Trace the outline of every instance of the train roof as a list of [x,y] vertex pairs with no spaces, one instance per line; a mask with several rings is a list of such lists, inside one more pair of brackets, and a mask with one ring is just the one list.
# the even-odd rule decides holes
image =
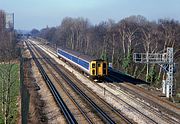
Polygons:
[[61,47],[57,48],[58,49],[60,49],[66,52],[78,57],[89,62],[95,60],[101,60],[99,58],[95,57],[91,57],[82,53],[75,51],[63,48],[59,48]]

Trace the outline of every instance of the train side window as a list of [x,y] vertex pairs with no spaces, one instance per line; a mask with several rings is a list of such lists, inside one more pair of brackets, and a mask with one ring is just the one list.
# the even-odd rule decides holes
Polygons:
[[93,63],[92,66],[92,68],[95,68],[95,63]]
[[95,75],[95,70],[92,70],[92,75]]
[[106,63],[103,63],[103,68],[106,68]]
[[98,64],[98,67],[101,67],[101,64]]

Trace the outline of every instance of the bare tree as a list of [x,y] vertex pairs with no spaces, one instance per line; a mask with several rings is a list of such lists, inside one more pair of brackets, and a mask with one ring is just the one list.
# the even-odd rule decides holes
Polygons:
[[152,74],[148,72],[152,72],[152,70],[160,76],[154,78],[158,79],[162,78],[162,72],[161,68],[152,64],[150,65],[135,64],[132,60],[132,56],[133,52],[144,52],[149,53],[162,52],[166,52],[165,50],[167,46],[172,46],[175,48],[175,52],[178,52],[180,34],[179,36],[180,28],[180,23],[172,20],[167,20],[161,19],[158,23],[154,22],[149,22],[145,17],[137,15],[139,16],[131,16],[121,20],[117,23],[111,20],[105,21],[95,25],[90,25],[87,19],[79,18],[72,18],[68,17],[63,20],[60,26],[56,27],[55,35],[51,35],[57,44],[74,50],[83,52],[92,56],[99,57],[103,55],[104,57],[113,62],[114,67],[130,74],[138,78],[144,79],[146,73],[146,81],[150,75],[149,81],[153,82],[154,80]]
[[14,42],[15,41],[14,36],[14,31],[7,31],[5,27],[6,21],[6,16],[5,12],[1,11],[0,12],[0,53],[1,51],[0,58],[1,58],[0,61],[1,62],[0,66],[0,82],[1,86],[0,89],[1,99],[0,97],[1,105],[1,112],[3,116],[4,123],[7,124],[11,123],[13,118],[12,115],[14,109],[12,105],[12,103],[16,98],[14,100],[14,95],[15,95],[13,87],[14,87],[15,81],[16,80],[12,72],[14,64],[13,65],[12,61],[14,58],[15,51]]

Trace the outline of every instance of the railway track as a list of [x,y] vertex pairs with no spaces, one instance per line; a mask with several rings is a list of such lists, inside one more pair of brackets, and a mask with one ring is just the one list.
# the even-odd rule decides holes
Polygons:
[[37,59],[35,55],[29,46],[29,43],[28,45],[26,41],[26,44],[31,54],[34,61],[44,80],[48,86],[57,103],[58,105],[61,109],[66,119],[69,124],[77,124],[77,122],[71,112],[67,107],[62,98],[55,87],[52,82],[48,76],[40,63]]
[[[93,118],[88,117],[88,116],[85,111],[84,109],[86,108],[81,108],[81,106],[77,103],[75,99],[77,99],[72,96],[72,94],[70,94],[71,92],[67,90],[65,86],[62,85],[63,82],[61,77],[60,79],[57,73],[55,73],[54,69],[52,69],[51,65],[50,65],[46,62],[49,58],[43,56],[39,54],[39,53],[34,46],[34,51],[38,57],[39,58],[44,58],[42,59],[41,60],[41,64],[46,66],[46,72],[48,72],[50,77],[51,77],[52,80],[53,78],[53,83],[57,89],[62,98],[65,100],[65,103],[70,110],[74,116],[78,123],[90,123],[90,124],[94,122],[92,121],[97,121],[98,123],[102,123],[102,121],[97,119],[96,115],[93,115]],[[89,109],[88,111],[90,111]]]
[[[85,101],[94,109],[104,122],[109,123],[133,123],[130,121],[117,111],[103,100],[100,98],[89,89],[85,86],[81,84],[80,83],[77,79],[71,78],[73,77],[72,75],[67,73],[66,70],[63,70],[58,67],[57,64],[53,63],[50,59],[47,59],[47,57],[45,57],[46,61],[59,75],[60,76],[62,76],[62,78],[75,92],[81,96],[84,100]],[[89,121],[89,123],[92,123],[92,121]],[[40,52],[39,49],[38,52]],[[103,111],[102,109],[103,107]]]
[[[166,120],[166,122],[169,122],[169,123],[179,123],[178,121],[174,120],[171,119],[171,118],[167,117],[166,115],[159,115],[157,114],[158,113],[158,111],[155,112],[155,114],[160,117],[160,116],[163,116],[163,117],[160,118],[164,118],[164,120]],[[117,82],[119,82],[119,81],[122,82],[122,79],[116,79]],[[158,123],[158,121],[151,121],[155,123]],[[143,104],[139,102],[139,104]],[[149,106],[149,108],[152,108]],[[112,86],[109,86],[112,87]],[[164,117],[164,116],[166,116]],[[132,99],[133,100],[133,99]],[[154,108],[153,108],[154,109]]]
[[[172,124],[178,124],[180,123],[179,116],[178,114],[171,111],[162,107],[162,106],[157,104],[156,101],[160,99],[154,98],[156,96],[152,96],[152,94],[147,93],[140,88],[132,84],[128,83],[124,84],[114,83],[112,84],[108,84],[108,86],[119,92],[123,93],[126,96],[132,101],[134,101],[138,104],[142,106],[147,110],[155,115],[166,122]],[[109,80],[118,80],[118,77],[114,76],[111,75]],[[148,105],[147,102],[143,102],[145,101],[143,100],[148,101]],[[161,101],[163,105],[163,101],[161,99]],[[170,115],[166,114],[169,113],[170,113]],[[142,94],[146,94],[145,96]],[[120,81],[122,80],[120,79],[119,79]],[[158,109],[161,108],[161,110]],[[158,122],[157,119],[156,122]],[[154,102],[155,100],[156,102]]]
[[[146,99],[154,103],[154,102],[158,105],[156,106],[160,106],[163,108],[161,109],[167,110],[165,109],[170,110],[167,112],[173,115],[177,115],[178,118],[180,115],[180,108],[179,108],[172,103],[166,100],[162,99],[159,97],[153,94],[148,91],[147,91],[142,88],[132,84],[133,83],[131,83],[125,82],[127,83],[122,83],[125,84],[124,88],[126,85],[127,91],[129,88],[129,92],[131,89],[132,93],[133,91],[140,96],[142,96],[143,95],[145,99]],[[123,78],[128,78],[128,76],[124,77],[122,75],[120,79],[117,75],[116,77],[116,72],[112,72],[111,70],[111,74],[110,76],[112,77],[109,77],[113,80],[117,80],[115,81],[119,82],[123,80],[125,79]],[[120,85],[121,86],[123,87],[124,86]]]
[[[168,109],[168,106],[174,109],[173,112],[174,110],[177,114],[178,112],[180,116],[180,108],[178,108],[173,104],[169,102],[167,102],[167,101],[160,98],[150,93],[145,91],[143,88],[135,86],[135,85],[128,83],[127,82],[127,86],[128,86],[130,90],[131,87],[132,91],[134,88],[136,92],[137,91],[142,93],[146,95],[146,98],[148,95],[150,100],[151,99],[153,101],[158,101],[156,100],[161,101],[158,103],[162,105],[162,103],[166,104],[164,105],[167,106]],[[172,113],[173,115],[176,113]]]

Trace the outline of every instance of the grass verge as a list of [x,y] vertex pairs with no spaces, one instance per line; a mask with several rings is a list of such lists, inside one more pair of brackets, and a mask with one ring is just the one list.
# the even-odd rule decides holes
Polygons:
[[[7,119],[6,119],[8,123],[13,123],[13,124],[17,122],[18,112],[18,100],[20,84],[19,77],[19,65],[17,64],[0,64],[0,124],[3,124],[4,122],[4,114],[2,110],[2,108],[3,108],[7,110]],[[4,96],[8,96],[8,98],[6,97]],[[6,109],[6,108],[10,107],[8,108],[10,109]]]

